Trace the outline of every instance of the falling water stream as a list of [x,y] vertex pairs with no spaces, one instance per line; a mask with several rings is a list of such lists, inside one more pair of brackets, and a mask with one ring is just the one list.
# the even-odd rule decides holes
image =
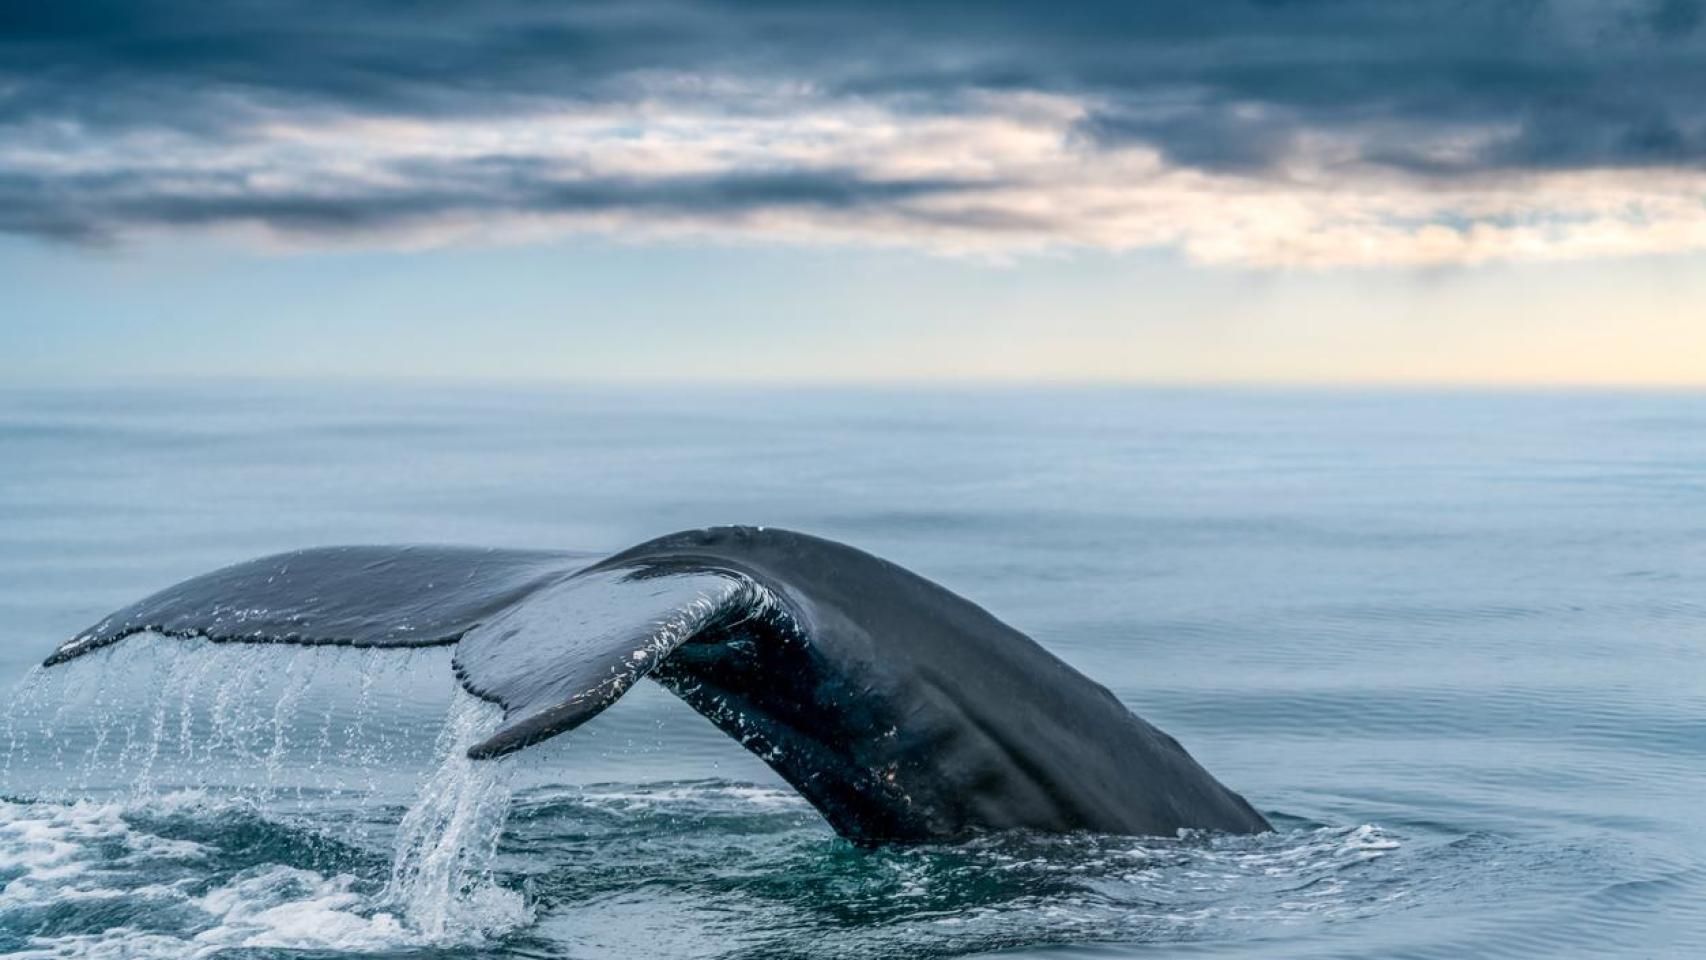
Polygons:
[[[436,722],[417,709],[396,712],[397,700],[418,691],[417,673],[436,670],[451,685],[442,653],[215,647],[205,643],[138,638],[63,669],[31,671],[13,692],[2,718],[6,815],[0,823],[0,877],[8,881],[0,908],[14,907],[32,891],[47,899],[175,896],[203,917],[173,935],[146,935],[122,925],[108,931],[114,956],[177,955],[241,946],[466,945],[500,935],[527,922],[531,914],[520,893],[500,886],[491,867],[510,804],[510,763],[470,761],[465,750],[497,727],[502,710],[459,690],[450,691],[435,737],[425,741],[420,727]],[[260,861],[234,873],[227,884],[192,896],[198,884],[146,882],[128,890],[98,861],[103,846],[117,843],[128,851],[123,864],[159,881],[179,866],[219,855],[254,858],[300,846],[315,851],[307,866]],[[69,944],[40,938],[43,956],[102,952],[84,938]],[[25,768],[53,771],[31,792],[33,803],[11,795]],[[401,794],[398,773],[416,769],[412,800],[398,815],[388,801]],[[380,855],[388,832],[390,865],[379,885],[373,869],[343,870]],[[313,697],[317,681],[331,680],[331,693]]]
[[382,901],[395,906],[415,930],[430,942],[452,941],[470,935],[486,936],[519,926],[529,915],[519,894],[496,886],[490,866],[507,817],[510,798],[506,761],[470,761],[466,750],[495,730],[502,711],[493,705],[459,691],[438,740],[439,766],[424,782],[419,797],[404,815],[398,831],[395,857]]

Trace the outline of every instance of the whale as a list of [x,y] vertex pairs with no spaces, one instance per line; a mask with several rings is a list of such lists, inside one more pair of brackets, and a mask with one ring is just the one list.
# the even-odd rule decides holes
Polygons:
[[662,685],[762,759],[820,813],[835,832],[859,844],[949,841],[995,830],[1169,836],[1188,829],[1250,834],[1272,829],[1253,805],[1215,779],[1173,738],[1131,712],[1115,695],[986,610],[916,573],[843,543],[774,528],[733,526],[678,532],[611,554],[437,546],[319,547],[248,561],[184,581],[116,612],[57,647],[44,663],[55,668],[139,633],[234,643],[410,648],[453,645],[452,668],[463,689],[502,708],[502,725],[467,751],[475,759],[497,758],[573,730],[614,704],[643,677]]

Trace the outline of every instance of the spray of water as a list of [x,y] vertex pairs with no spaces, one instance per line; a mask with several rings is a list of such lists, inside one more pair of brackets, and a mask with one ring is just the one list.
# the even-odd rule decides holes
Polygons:
[[[292,651],[135,642],[62,671],[31,671],[0,710],[0,791],[49,817],[65,807],[110,809],[114,816],[153,818],[163,809],[182,810],[185,796],[206,797],[206,817],[260,817],[291,830],[324,831],[369,848],[390,839],[386,822],[397,823],[389,873],[381,890],[348,908],[375,921],[388,915],[409,944],[466,945],[528,923],[531,914],[521,894],[500,886],[492,870],[510,799],[510,763],[468,760],[467,748],[490,734],[501,720],[501,710],[456,689],[430,755],[414,721],[389,700],[419,702],[422,677],[436,674],[452,687],[440,652]],[[432,762],[399,823],[394,818],[397,778],[430,756]],[[305,711],[316,678],[324,685],[346,687],[323,708]],[[356,877],[325,876],[351,899],[363,885]],[[347,814],[322,823],[325,811],[339,808]]]
[[384,899],[398,908],[412,928],[432,942],[459,941],[513,927],[524,921],[526,908],[520,895],[497,886],[490,869],[510,804],[510,769],[505,761],[472,761],[465,755],[468,748],[494,731],[502,717],[498,708],[459,691],[437,743],[442,761],[400,823],[395,856]]

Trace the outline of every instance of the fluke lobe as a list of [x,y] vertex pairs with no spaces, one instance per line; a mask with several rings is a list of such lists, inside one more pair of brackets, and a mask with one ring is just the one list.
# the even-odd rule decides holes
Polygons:
[[611,556],[428,546],[316,548],[250,561],[185,581],[121,610],[61,646],[46,661],[51,667],[143,631],[226,642],[409,647],[455,644],[454,668],[465,689],[505,708],[504,725],[469,751],[474,758],[499,756],[573,729],[611,705],[640,678],[650,675],[764,760],[814,805],[840,834],[861,842],[938,840],[994,829],[1168,835],[1186,827],[1245,833],[1270,829],[1261,815],[1202,768],[1175,740],[1127,710],[1116,697],[980,607],[905,569],[840,543],[769,528],[721,527],[670,534]]

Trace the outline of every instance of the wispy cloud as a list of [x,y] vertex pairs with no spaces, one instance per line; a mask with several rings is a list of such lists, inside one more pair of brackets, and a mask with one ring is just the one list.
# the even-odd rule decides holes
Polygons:
[[1706,248],[1706,35],[1696,0],[1420,2],[1416,0],[1217,0],[1193,4],[1000,3],[812,5],[686,2],[560,6],[523,0],[432,8],[375,0],[327,13],[288,3],[17,4],[0,16],[0,231],[95,243],[181,230],[230,231],[286,244],[407,244],[523,238],[566,231],[763,237],[798,242],[861,242],[1002,255],[1067,246],[1179,248],[1200,261],[1315,266],[1611,256]]

